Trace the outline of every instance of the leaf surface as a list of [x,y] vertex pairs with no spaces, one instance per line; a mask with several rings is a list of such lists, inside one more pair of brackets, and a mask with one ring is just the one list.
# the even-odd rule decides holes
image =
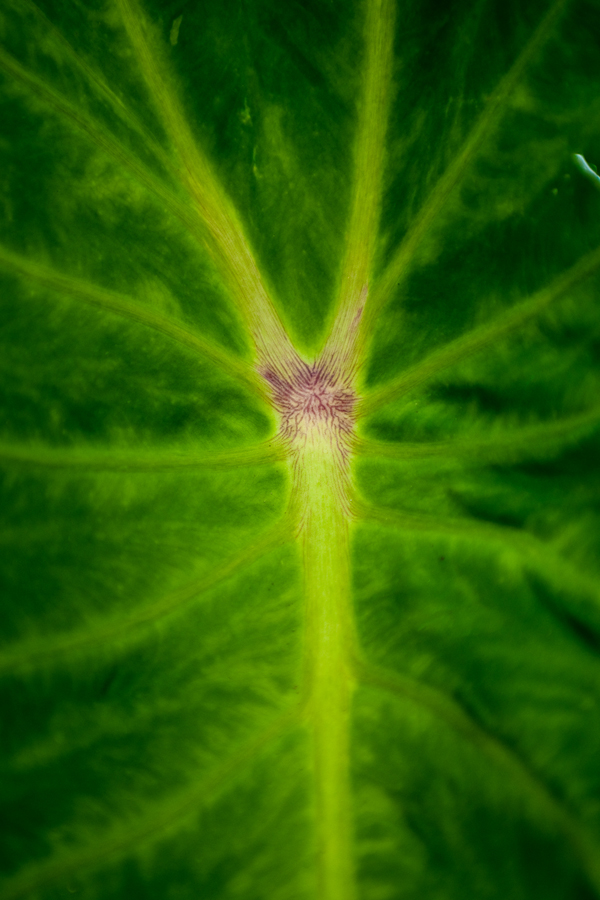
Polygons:
[[6,0],[0,11],[0,615],[1,803],[0,900],[53,900],[74,893],[86,900],[463,900],[600,899],[600,314],[600,199],[594,166],[600,163],[598,2],[403,1],[150,0]]

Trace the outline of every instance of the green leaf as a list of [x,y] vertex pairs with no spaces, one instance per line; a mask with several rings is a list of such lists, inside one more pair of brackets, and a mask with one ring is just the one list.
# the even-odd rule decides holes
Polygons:
[[0,900],[130,900],[600,900],[600,253],[599,0],[455,0],[447,5],[420,0],[234,0],[86,0],[5,0],[0,11],[0,761]]

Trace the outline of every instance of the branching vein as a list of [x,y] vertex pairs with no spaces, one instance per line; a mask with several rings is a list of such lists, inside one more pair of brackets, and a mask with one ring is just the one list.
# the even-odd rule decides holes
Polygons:
[[555,0],[536,30],[511,67],[488,100],[484,110],[454,160],[441,177],[425,202],[373,292],[369,313],[362,324],[368,332],[372,327],[375,317],[396,290],[397,286],[409,271],[417,248],[454,189],[458,184],[480,148],[498,122],[505,111],[508,98],[524,74],[526,68],[551,35],[566,5],[567,0]]
[[562,297],[571,289],[595,273],[600,267],[600,247],[583,257],[573,266],[557,278],[549,285],[527,299],[516,304],[505,313],[489,323],[477,327],[432,353],[422,361],[411,367],[388,384],[370,393],[360,402],[357,412],[358,417],[368,415],[390,402],[429,382],[440,372],[464,360],[503,339],[543,312],[552,302]]
[[222,349],[170,319],[132,300],[128,297],[86,281],[69,276],[14,252],[0,245],[0,266],[22,275],[55,292],[64,294],[104,310],[142,324],[166,335],[173,340],[214,363],[230,376],[242,382],[255,393],[264,398],[265,390],[252,368]]
[[143,815],[132,819],[110,833],[99,834],[97,839],[85,845],[57,853],[47,861],[37,864],[8,880],[1,886],[2,900],[16,900],[32,895],[48,885],[77,874],[92,871],[98,867],[114,864],[124,857],[159,839],[164,833],[184,825],[210,803],[216,792],[226,786],[239,770],[250,763],[263,750],[298,721],[298,711],[296,707],[282,715],[258,736],[250,740],[212,773],[209,777],[197,784],[192,785],[169,803],[157,804]]
[[95,447],[59,449],[20,444],[0,443],[0,459],[13,464],[76,471],[111,471],[129,473],[205,468],[223,469],[247,467],[272,463],[285,458],[285,449],[273,441],[266,441],[252,447],[203,455],[183,451],[154,453],[124,451],[118,452]]
[[379,222],[385,147],[391,91],[395,10],[394,0],[371,0],[368,5],[365,27],[365,56],[364,93],[360,102],[354,164],[354,182],[350,219],[345,242],[345,250],[333,327],[323,352],[323,360],[335,359],[345,373],[353,372],[359,361],[362,349],[358,342],[361,316],[369,300],[369,283]]
[[399,460],[422,459],[431,457],[462,458],[478,463],[513,463],[530,459],[548,458],[567,445],[578,440],[600,422],[600,407],[594,407],[588,411],[553,421],[529,427],[506,429],[495,438],[486,440],[467,439],[463,440],[459,438],[445,441],[397,442],[357,438],[353,448],[356,456],[381,457]]
[[79,54],[64,36],[44,14],[33,0],[19,0],[19,5],[28,10],[38,19],[57,48],[84,76],[91,88],[106,102],[121,121],[143,138],[144,146],[149,149],[167,170],[173,170],[173,162],[128,105],[116,94],[106,82],[101,73]]
[[454,537],[465,537],[473,540],[498,543],[517,552],[528,563],[539,568],[545,579],[600,603],[600,589],[597,581],[585,575],[550,545],[527,531],[476,519],[463,519],[409,512],[371,505],[356,499],[353,510],[357,520],[372,521],[399,531],[445,534]]
[[567,806],[548,790],[540,777],[512,750],[478,723],[457,703],[436,689],[400,674],[358,661],[356,665],[357,677],[360,682],[413,702],[426,708],[473,744],[501,769],[507,772],[535,801],[538,808],[556,824],[573,850],[596,889],[600,891],[600,847]]
[[275,371],[285,371],[289,360],[295,358],[289,339],[274,308],[231,200],[219,182],[208,160],[193,136],[176,91],[160,43],[153,40],[150,29],[136,0],[115,0],[119,10],[135,54],[136,60],[154,103],[180,161],[180,177],[210,235],[208,246],[217,264],[226,277],[240,311],[243,315],[254,341],[261,366],[267,365]]
[[131,641],[143,626],[150,625],[174,613],[183,611],[205,593],[240,570],[251,565],[270,552],[293,539],[293,530],[288,519],[284,518],[273,528],[236,556],[221,563],[204,575],[176,589],[152,604],[133,611],[127,617],[121,609],[118,619],[108,619],[92,622],[84,629],[31,639],[24,639],[13,645],[9,645],[0,652],[0,672],[28,670],[57,662],[65,655],[99,646],[104,647],[111,642]]
[[140,158],[122,144],[90,115],[75,107],[70,101],[25,68],[7,52],[0,48],[0,67],[42,104],[51,109],[93,145],[106,154],[132,174],[136,180],[160,199],[166,210],[179,219],[198,244],[205,248],[209,235],[206,225],[193,207],[185,199],[180,199],[169,184],[164,182],[151,171]]

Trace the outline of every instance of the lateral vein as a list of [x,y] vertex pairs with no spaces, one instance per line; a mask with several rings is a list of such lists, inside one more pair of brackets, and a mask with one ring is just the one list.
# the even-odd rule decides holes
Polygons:
[[354,158],[354,180],[349,223],[345,239],[345,252],[340,279],[334,322],[323,352],[323,360],[333,359],[344,366],[344,372],[352,372],[358,364],[362,349],[358,341],[360,333],[360,322],[365,306],[369,301],[369,282],[379,224],[386,136],[391,93],[395,13],[395,0],[369,0],[365,24],[366,59],[363,95],[359,106],[358,129]]
[[600,247],[586,255],[573,266],[532,296],[516,304],[506,312],[490,322],[476,327],[469,332],[428,355],[425,359],[409,368],[396,379],[365,396],[358,404],[357,417],[369,415],[388,403],[432,380],[438,373],[484,349],[495,342],[502,339],[540,314],[555,300],[596,272],[600,266]]
[[0,460],[11,463],[48,468],[82,471],[108,471],[132,473],[202,468],[226,469],[262,465],[285,459],[285,450],[274,441],[265,441],[253,447],[204,455],[181,452],[146,454],[126,452],[116,453],[93,447],[82,449],[78,447],[65,449],[47,448],[38,448],[32,445],[0,443]]
[[107,134],[101,125],[90,116],[75,108],[68,100],[25,69],[22,65],[5,51],[0,48],[0,67],[24,87],[41,102],[51,108],[84,136],[89,141],[129,171],[139,183],[143,185],[159,198],[170,213],[180,220],[197,243],[204,248],[209,237],[206,226],[196,210],[177,196],[168,184],[164,184],[141,160],[126,148],[112,135]]
[[0,653],[0,672],[29,670],[33,667],[55,662],[64,655],[127,638],[143,626],[152,624],[174,613],[183,611],[202,595],[241,569],[252,564],[273,550],[293,540],[293,530],[289,519],[285,518],[241,553],[221,563],[204,575],[176,589],[154,603],[132,612],[128,617],[94,623],[84,630],[61,633],[51,636],[46,635],[36,640],[24,639],[6,647]]
[[210,235],[207,245],[215,261],[227,280],[255,344],[259,364],[285,373],[287,363],[295,357],[291,344],[273,305],[231,200],[218,180],[206,156],[193,136],[170,75],[162,46],[151,38],[150,29],[136,0],[115,0],[135,55],[141,73],[181,164],[179,173],[182,184],[191,198]]
[[478,723],[461,705],[436,689],[400,674],[360,661],[355,663],[358,682],[409,700],[426,708],[436,716],[447,722],[450,726],[485,753],[492,762],[511,774],[537,802],[542,811],[556,823],[578,858],[596,889],[600,892],[600,847],[565,804],[550,792],[538,774],[512,750]]
[[1,900],[18,900],[58,880],[77,872],[96,869],[99,865],[114,863],[141,845],[158,839],[166,832],[183,824],[210,802],[212,798],[235,774],[288,728],[298,721],[299,712],[296,706],[283,714],[259,735],[245,744],[198,786],[193,787],[168,805],[159,807],[136,820],[131,820],[126,827],[110,836],[105,835],[83,847],[64,854],[56,860],[51,859],[14,876],[0,885]]
[[482,463],[489,462],[504,463],[549,457],[566,444],[580,438],[584,432],[597,425],[600,420],[600,406],[581,413],[541,425],[513,429],[495,439],[466,441],[460,440],[409,442],[382,441],[363,438],[357,438],[353,446],[354,453],[359,456],[382,457],[399,460],[422,459],[437,456],[448,458],[460,457]]
[[236,379],[264,399],[266,395],[264,387],[252,368],[215,345],[170,319],[139,304],[122,294],[70,276],[18,254],[0,245],[0,266],[25,276],[54,291],[67,294],[88,304],[139,323],[163,334],[214,363],[229,375]]
[[122,100],[105,81],[101,73],[79,54],[76,50],[33,0],[19,0],[19,4],[33,14],[46,29],[47,33],[72,64],[76,66],[85,77],[88,83],[103,100],[109,104],[115,114],[144,140],[144,145],[149,148],[166,169],[174,173],[173,162],[133,112],[130,106],[126,104]]
[[387,302],[409,270],[416,250],[423,237],[465,172],[471,161],[502,115],[508,98],[533,58],[547,40],[569,0],[555,0],[528,42],[489,98],[481,115],[466,139],[458,155],[436,183],[373,292],[367,320],[369,327],[373,325],[375,316]]
[[[475,519],[469,521],[453,518],[415,513],[380,507],[355,500],[353,504],[353,510],[356,520],[377,522],[384,526],[404,531],[444,534],[454,537],[467,537],[481,541],[495,541],[513,549],[530,563],[539,567],[544,577],[559,585],[579,592],[597,603],[600,599],[598,581],[583,574],[558,552],[553,552],[548,544],[534,535],[519,529]],[[600,618],[595,614],[597,621],[600,626]]]

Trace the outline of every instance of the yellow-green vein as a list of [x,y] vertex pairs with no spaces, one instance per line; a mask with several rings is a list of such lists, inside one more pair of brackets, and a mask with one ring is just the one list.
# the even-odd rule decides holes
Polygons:
[[436,717],[448,723],[451,728],[463,736],[485,754],[492,762],[511,776],[535,802],[542,813],[555,823],[581,863],[584,870],[597,890],[600,890],[600,847],[567,806],[548,791],[541,779],[519,756],[491,734],[477,722],[457,703],[436,689],[407,677],[358,660],[355,665],[357,680],[361,683],[410,701],[429,710]]
[[161,118],[168,136],[180,160],[180,177],[210,235],[207,246],[228,282],[238,307],[245,319],[255,344],[259,363],[285,373],[290,362],[295,356],[287,335],[275,310],[231,200],[218,180],[209,161],[193,135],[185,115],[161,43],[152,36],[150,26],[136,0],[114,0],[119,10],[139,67],[157,111]]
[[118,619],[108,617],[90,622],[82,629],[25,639],[5,646],[0,652],[0,673],[8,671],[26,671],[59,662],[65,655],[89,650],[100,645],[106,651],[106,645],[113,642],[117,645],[111,651],[118,652],[142,635],[141,627],[153,624],[171,614],[183,611],[209,590],[243,568],[249,566],[273,550],[293,540],[293,529],[288,518],[284,517],[280,522],[240,553],[222,562],[208,572],[171,592],[153,603],[124,614],[121,609]]
[[357,456],[382,457],[399,460],[425,459],[433,456],[451,458],[459,457],[482,463],[492,462],[509,463],[529,459],[549,458],[567,445],[579,440],[600,422],[600,407],[595,407],[582,413],[529,427],[506,429],[495,438],[484,440],[471,439],[463,440],[459,438],[445,441],[399,442],[374,440],[358,437],[352,447]]
[[353,644],[354,625],[351,606],[349,525],[345,507],[339,498],[337,462],[326,436],[324,440],[303,449],[301,460],[304,475],[305,505],[302,537],[306,602],[304,695],[306,699],[306,711],[312,735],[315,796],[318,895],[321,900],[353,900],[356,891],[352,849],[353,837],[350,790],[350,716],[353,682],[350,660]]
[[86,139],[131,173],[138,182],[147,188],[162,201],[166,210],[180,220],[198,244],[204,247],[210,236],[206,225],[186,197],[180,198],[169,184],[164,182],[147,167],[143,161],[122,144],[99,123],[92,117],[73,106],[66,98],[28,71],[8,53],[0,48],[0,67],[42,104],[50,108]]
[[194,453],[191,449],[169,452],[117,451],[91,446],[60,449],[36,446],[32,444],[21,444],[0,442],[0,460],[18,465],[35,466],[76,471],[107,471],[136,473],[202,468],[228,469],[264,465],[285,459],[285,449],[275,441],[268,440],[254,446],[235,450],[203,454]]
[[600,266],[600,247],[589,253],[547,286],[525,300],[518,303],[491,322],[477,327],[432,353],[423,360],[409,368],[396,379],[365,396],[358,405],[357,416],[362,417],[372,413],[386,404],[428,382],[440,372],[480,351],[505,337],[541,313],[554,301],[598,270]]
[[365,306],[369,301],[369,284],[379,222],[386,137],[391,91],[395,12],[395,0],[369,0],[364,28],[365,52],[364,90],[358,106],[358,126],[354,158],[354,179],[349,223],[345,238],[345,253],[341,272],[333,326],[323,352],[323,360],[333,360],[344,365],[344,375],[352,373],[360,358],[361,350],[357,340],[360,333],[359,324]]
[[262,398],[266,397],[265,388],[252,367],[174,321],[116,292],[62,273],[14,252],[0,245],[0,266],[22,275],[59,294],[63,294],[119,316],[138,322],[163,334],[214,363],[230,376],[239,381]]
[[135,851],[184,825],[192,816],[197,815],[242,767],[249,764],[257,754],[298,721],[299,709],[295,707],[282,715],[259,735],[248,741],[200,784],[191,786],[175,799],[161,805],[157,803],[143,815],[131,819],[122,826],[108,833],[99,833],[82,846],[73,845],[45,861],[35,864],[0,884],[0,897],[4,900],[15,900],[36,894],[45,887],[73,875],[92,871],[100,865],[116,863],[126,855]]
[[101,73],[79,54],[64,36],[32,0],[19,0],[19,5],[23,8],[28,10],[36,17],[46,30],[51,39],[64,56],[73,65],[84,75],[89,85],[111,108],[121,121],[143,138],[145,148],[150,150],[166,169],[173,170],[173,162],[128,105],[118,96],[106,82]]
[[459,183],[484,141],[489,136],[505,111],[508,99],[530,63],[551,35],[569,0],[555,0],[531,37],[509,70],[489,98],[483,111],[455,158],[435,185],[408,230],[400,245],[374,289],[367,313],[363,318],[363,325],[366,335],[372,332],[375,317],[394,293],[398,285],[408,272],[420,243],[452,192]]
[[538,568],[544,579],[573,591],[593,602],[591,609],[593,618],[600,624],[600,616],[597,611],[597,605],[600,600],[600,587],[597,580],[584,574],[554,547],[550,541],[545,541],[524,530],[480,520],[475,518],[465,519],[431,515],[376,506],[356,499],[353,504],[353,513],[357,521],[372,521],[389,528],[410,533],[425,533],[445,535],[455,538],[487,543],[495,542],[516,553],[527,564]]

